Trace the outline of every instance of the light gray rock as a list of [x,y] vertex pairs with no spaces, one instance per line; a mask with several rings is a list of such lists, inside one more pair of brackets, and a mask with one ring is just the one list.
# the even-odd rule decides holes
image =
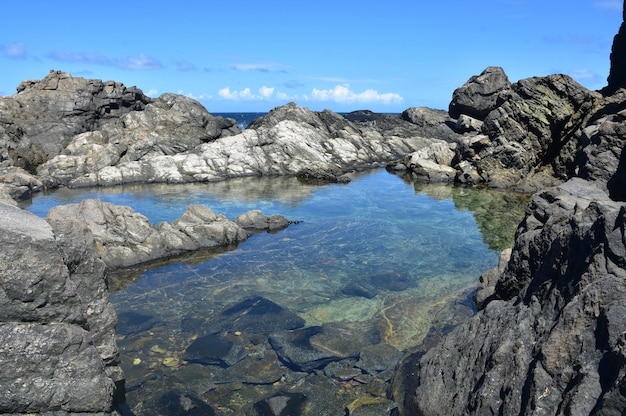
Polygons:
[[[123,127],[117,126],[76,136],[63,153],[38,167],[38,174],[48,186],[66,185],[73,187],[99,185],[103,186],[135,182],[153,182],[174,183],[212,181],[234,177],[268,175],[294,175],[313,166],[318,170],[345,172],[349,170],[380,166],[430,144],[433,140],[418,136],[405,137],[391,136],[385,137],[376,130],[359,128],[339,115],[328,111],[317,113],[291,103],[273,110],[265,116],[255,121],[243,133],[213,139],[200,132],[195,134],[176,131],[166,127],[161,134],[154,126],[155,122],[143,123],[134,119],[147,117],[163,99],[157,99],[141,113],[129,113],[122,118]],[[166,117],[165,126],[178,125],[178,120],[171,121]]]
[[[204,248],[233,245],[246,240],[252,233],[220,214],[216,214],[208,207],[195,204],[190,205],[182,216],[171,223],[163,222],[156,225],[150,224],[146,217],[127,206],[121,206],[92,199],[82,201],[77,204],[71,204],[54,207],[48,212],[48,221],[56,226],[68,221],[77,221],[85,226],[93,236],[100,257],[110,269],[125,267]],[[260,211],[252,211],[240,217],[241,224],[256,230],[276,230],[286,227],[289,223],[283,216],[263,216]]]

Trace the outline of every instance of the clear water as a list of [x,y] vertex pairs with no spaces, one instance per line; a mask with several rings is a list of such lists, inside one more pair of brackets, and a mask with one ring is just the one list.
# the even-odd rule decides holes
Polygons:
[[[512,243],[514,231],[523,214],[525,196],[495,191],[435,185],[414,185],[381,169],[354,175],[351,183],[320,186],[304,185],[294,178],[244,178],[215,183],[178,185],[140,185],[74,190],[63,189],[37,197],[27,209],[44,217],[51,206],[92,198],[130,206],[147,216],[152,223],[171,221],[181,216],[189,203],[201,203],[231,219],[249,210],[260,209],[266,214],[281,214],[297,223],[277,233],[261,233],[228,250],[197,253],[171,261],[111,273],[113,292],[110,297],[120,316],[142,315],[144,322],[120,320],[118,341],[127,378],[128,403],[135,414],[154,414],[154,404],[169,391],[189,391],[211,404],[218,414],[239,414],[252,403],[280,389],[294,391],[298,377],[284,369],[286,375],[274,383],[247,383],[219,380],[223,376],[183,361],[184,350],[203,332],[200,327],[211,328],[225,308],[251,296],[263,296],[304,319],[307,326],[341,324],[356,340],[364,330],[376,333],[375,342],[386,342],[401,351],[411,350],[473,314],[470,297],[480,274],[496,265],[499,251]],[[350,282],[380,282],[376,295],[370,298],[345,294],[343,290]],[[328,383],[328,389],[344,389],[333,396],[344,406],[354,399],[342,385]],[[384,286],[399,276],[400,286]],[[299,381],[303,390],[312,374]],[[188,329],[187,322],[194,322],[195,328]]]

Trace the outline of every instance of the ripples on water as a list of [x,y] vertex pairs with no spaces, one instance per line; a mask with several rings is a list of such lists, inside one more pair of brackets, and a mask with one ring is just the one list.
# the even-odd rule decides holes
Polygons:
[[[261,296],[302,317],[308,326],[338,324],[356,340],[364,331],[372,334],[369,342],[390,344],[405,353],[475,313],[469,298],[480,274],[496,265],[499,250],[511,245],[515,228],[522,218],[526,197],[503,192],[447,186],[412,184],[381,169],[355,175],[349,185],[304,186],[294,178],[246,178],[206,184],[166,185],[140,185],[74,190],[63,189],[36,198],[28,209],[44,217],[51,206],[92,198],[130,206],[155,223],[177,219],[191,202],[203,204],[231,219],[251,209],[261,209],[264,214],[279,214],[299,222],[276,234],[261,233],[228,250],[195,253],[171,262],[162,262],[110,274],[117,291],[109,295],[120,317],[118,341],[127,378],[129,404],[136,414],[150,414],[154,409],[151,404],[171,391],[191,391],[211,404],[218,414],[235,414],[277,391],[296,388],[293,374],[266,383],[247,383],[236,380],[220,380],[220,372],[195,371],[183,358],[186,347],[218,322],[222,310],[245,299]],[[371,297],[357,296],[344,290],[355,282],[376,287]],[[354,397],[337,393],[334,397],[345,407]],[[330,383],[330,390],[346,387]]]

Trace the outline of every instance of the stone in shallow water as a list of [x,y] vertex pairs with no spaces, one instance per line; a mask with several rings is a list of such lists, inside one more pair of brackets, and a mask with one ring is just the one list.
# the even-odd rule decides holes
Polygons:
[[183,359],[191,363],[197,363],[207,365],[214,365],[224,367],[230,366],[245,358],[246,353],[241,346],[234,343],[227,339],[225,339],[218,334],[209,334],[196,339],[192,343],[186,350]]
[[281,364],[277,356],[274,351],[268,349],[259,354],[250,354],[244,359],[230,367],[222,369],[215,370],[215,380],[221,383],[241,382],[247,384],[263,384],[265,385],[277,382],[283,377],[287,370]]
[[377,288],[373,285],[368,282],[360,281],[351,281],[342,289],[342,293],[346,295],[351,296],[364,297],[370,299],[376,296],[378,292]]
[[356,364],[357,367],[370,374],[376,374],[388,370],[394,369],[399,360],[402,358],[403,353],[391,345],[384,343],[368,346],[367,346],[362,349],[359,356],[359,360]]
[[317,368],[321,368],[332,361],[336,361],[345,357],[338,356],[330,352],[321,350],[311,345],[311,337],[321,332],[321,327],[315,326],[298,330],[271,334],[269,340],[272,347],[276,352],[280,359],[288,366],[297,371],[302,371],[307,372]]
[[255,403],[254,408],[259,416],[277,416],[298,415],[302,414],[304,405],[307,399],[306,396],[300,393],[281,393],[266,399],[262,400]]
[[132,311],[118,313],[118,318],[117,333],[126,336],[145,332],[151,329],[156,325],[156,321],[152,315],[145,314]]
[[373,274],[370,279],[372,285],[377,288],[390,290],[393,291],[403,291],[411,286],[411,281],[408,273],[404,270],[381,270]]
[[220,320],[217,324],[220,330],[230,332],[268,333],[276,331],[290,330],[300,328],[305,325],[305,320],[294,313],[267,299],[261,296],[255,296],[244,300],[223,311]]
[[175,391],[171,391],[163,395],[158,401],[159,409],[152,409],[159,414],[175,415],[206,416],[211,416],[216,414],[213,408],[191,393],[182,394]]

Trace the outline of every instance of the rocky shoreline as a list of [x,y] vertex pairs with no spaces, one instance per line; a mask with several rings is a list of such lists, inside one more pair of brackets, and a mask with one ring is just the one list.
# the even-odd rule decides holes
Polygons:
[[[139,89],[111,81],[88,80],[55,70],[39,81],[23,81],[13,97],[0,97],[0,221],[3,267],[0,271],[0,330],[3,334],[1,386],[0,413],[118,415],[116,404],[123,402],[124,378],[115,341],[116,314],[107,298],[106,269],[118,268],[194,250],[237,243],[257,231],[288,227],[289,220],[252,211],[232,222],[202,206],[191,206],[178,221],[151,226],[139,212],[95,201],[52,209],[46,221],[16,207],[18,201],[44,189],[157,182],[170,183],[215,181],[240,176],[300,175],[306,181],[341,181],[346,172],[380,166],[414,180],[462,183],[534,192],[510,253],[504,251],[499,268],[483,275],[475,298],[480,312],[431,349],[407,356],[395,372],[392,396],[400,414],[622,414],[626,406],[626,310],[626,92],[622,66],[626,54],[623,24],[612,47],[610,84],[602,91],[589,91],[564,74],[530,78],[511,83],[501,68],[490,67],[454,92],[448,111],[410,107],[399,117],[361,111],[342,116],[330,111],[314,112],[292,103],[276,108],[241,132],[233,120],[213,116],[195,100],[169,93],[152,100]],[[273,339],[280,351],[283,340]]]

